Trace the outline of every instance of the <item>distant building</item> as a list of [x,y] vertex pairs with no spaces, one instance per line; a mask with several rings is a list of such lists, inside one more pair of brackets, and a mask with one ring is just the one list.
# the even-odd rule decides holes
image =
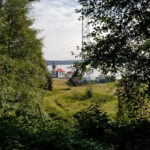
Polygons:
[[73,73],[74,72],[70,71],[66,73],[68,74],[66,75],[68,79],[72,78],[73,74]]
[[95,80],[97,83],[100,82],[100,77],[96,77]]
[[57,67],[56,66],[56,62],[53,62],[52,65],[52,71],[51,72],[52,78],[63,78],[65,75],[65,71],[64,70],[60,68],[56,69]]
[[63,69],[59,68],[56,70],[56,77],[59,78],[63,78],[65,75],[65,71]]

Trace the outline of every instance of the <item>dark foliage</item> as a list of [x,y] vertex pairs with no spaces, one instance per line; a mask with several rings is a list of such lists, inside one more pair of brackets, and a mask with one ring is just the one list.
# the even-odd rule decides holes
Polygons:
[[90,107],[74,115],[74,117],[78,120],[79,126],[78,124],[79,130],[80,132],[83,137],[102,138],[100,137],[103,137],[105,135],[106,131],[109,127],[109,120],[107,115],[106,114],[106,113],[101,112],[98,108],[98,106],[90,106]]
[[48,91],[52,91],[52,78],[50,73],[47,69],[46,73],[46,77],[47,81],[45,89],[50,90]]
[[89,98],[93,97],[94,94],[93,91],[92,87],[89,87],[86,91],[86,97]]
[[87,69],[83,62],[75,62],[75,63],[72,69],[74,70],[74,74],[73,74],[72,78],[69,79],[70,84],[74,86],[77,86],[81,84],[82,83],[80,83],[83,76],[83,74],[86,70],[87,72]]
[[61,149],[63,150],[67,150],[67,143],[66,145],[68,133],[69,130],[65,127],[64,127],[62,122],[60,123],[55,122],[51,122],[51,124],[44,127],[45,126],[40,126],[39,123],[33,122],[32,123],[27,125],[27,124],[21,121],[20,121],[15,117],[10,117],[8,118],[4,118],[0,120],[0,133],[1,131],[0,138],[0,147],[2,150],[5,149],[11,149],[9,150],[15,149],[38,150],[49,150],[49,149],[53,150],[57,150]]
[[[85,42],[82,50],[80,55],[84,61],[83,65],[90,65],[95,68],[100,68],[105,75],[109,72],[116,74],[119,72],[122,78],[121,82],[118,86],[119,93],[117,92],[119,100],[119,106],[125,116],[133,118],[138,119],[141,114],[141,108],[143,112],[148,108],[139,107],[141,105],[146,105],[146,99],[149,100],[150,78],[150,23],[150,0],[142,0],[123,0],[125,1],[117,0],[108,0],[110,1],[102,0],[79,0],[79,3],[83,6],[78,12],[82,13],[82,18],[90,18],[88,23],[92,28],[92,32],[87,36],[92,39],[91,42]],[[148,88],[144,88],[143,92],[139,92],[143,84]],[[137,97],[130,95],[131,91],[135,94],[132,95],[138,95]],[[128,92],[128,87],[133,90]]]
[[29,118],[26,123],[25,120],[26,119],[14,117],[4,117],[0,119],[0,148],[5,150],[6,149],[10,150],[15,149],[22,150],[20,149],[33,150],[50,150],[48,149],[55,150],[77,150],[75,149],[82,150],[116,150],[149,150],[150,144],[150,122],[145,120],[139,120],[135,122],[132,122],[129,124],[126,123],[122,124],[118,122],[114,122],[109,119],[106,113],[101,112],[96,106],[92,106],[76,114],[75,117],[78,121],[78,125],[73,128],[67,123],[61,120],[57,120],[45,121],[45,125],[40,125],[38,118],[32,118],[32,122],[29,123]]
[[[113,145],[113,149],[118,150],[149,150],[150,144],[150,122],[146,120],[137,120],[128,124],[127,122],[123,124],[119,122],[114,122],[109,120],[107,114],[102,112],[95,107],[97,106],[92,106],[76,114],[75,117],[78,121],[78,127],[77,125],[78,132],[78,136],[83,139],[94,139],[100,143],[103,143],[103,148],[104,150],[106,145],[110,147]],[[105,148],[108,149],[108,148],[109,147]]]
[[123,125],[117,124],[112,124],[111,132],[108,133],[105,138],[107,142],[108,143],[112,143],[116,148],[114,149],[119,150],[149,150],[150,144],[150,122],[148,121],[143,120],[142,122],[141,120],[139,121],[130,123],[130,124]]

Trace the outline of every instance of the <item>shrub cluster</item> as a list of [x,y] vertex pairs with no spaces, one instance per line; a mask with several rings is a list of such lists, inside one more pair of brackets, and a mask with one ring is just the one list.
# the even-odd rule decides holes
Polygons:
[[118,121],[113,121],[108,118],[107,114],[99,110],[98,106],[90,106],[90,107],[79,112],[74,115],[76,122],[74,128],[68,123],[59,118],[54,120],[45,120],[43,125],[38,118],[31,118],[26,120],[19,117],[4,117],[0,119],[0,149],[4,150],[6,149],[10,150],[14,149],[23,150],[21,149],[32,150],[50,150],[48,149],[55,150],[149,150],[150,144],[150,122],[148,121],[142,120],[134,122],[130,122],[130,124],[123,124],[116,122]]

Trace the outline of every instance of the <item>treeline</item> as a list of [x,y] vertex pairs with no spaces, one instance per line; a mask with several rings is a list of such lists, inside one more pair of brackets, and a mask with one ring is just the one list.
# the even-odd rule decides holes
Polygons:
[[82,62],[82,60],[47,60],[46,63],[48,65],[52,65],[53,62],[57,63],[55,64],[58,65],[73,65],[77,62]]
[[48,73],[45,62],[42,56],[42,40],[37,38],[37,31],[31,27],[33,20],[29,18],[28,14],[29,8],[29,3],[25,0],[17,1],[19,0],[7,0],[2,3],[0,10],[0,69],[0,93],[1,101],[0,99],[1,111],[1,116],[17,115],[16,113],[24,114],[29,113],[31,116],[35,113],[31,112],[36,105],[40,102],[41,98],[41,89],[50,89],[50,84],[49,86],[50,81]]
[[[18,133],[20,128],[22,129],[24,133],[29,129],[36,124],[42,124],[42,118],[41,114],[42,110],[42,105],[43,93],[44,89],[51,90],[51,77],[48,71],[46,66],[45,61],[42,56],[42,39],[37,38],[37,30],[32,28],[33,20],[29,17],[30,3],[26,0],[1,0],[0,3],[0,125],[1,134],[0,141],[0,149],[14,149],[13,144],[16,140],[16,145],[19,145],[20,143],[17,144],[17,139],[18,137],[14,134]],[[2,145],[6,142],[9,142],[5,145]],[[12,140],[11,142],[10,137]]]

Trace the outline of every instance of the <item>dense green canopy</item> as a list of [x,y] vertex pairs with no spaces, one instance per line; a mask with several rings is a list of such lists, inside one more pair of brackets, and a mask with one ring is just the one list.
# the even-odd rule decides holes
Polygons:
[[[37,31],[32,27],[33,21],[29,16],[28,11],[29,13],[30,5],[27,0],[6,0],[1,9],[0,24],[0,87],[1,85],[0,92],[0,103],[1,111],[3,115],[13,114],[19,110],[20,113],[26,112],[31,112],[32,116],[35,112],[34,109],[36,103],[39,103],[39,100],[41,100],[41,94],[40,89],[47,88],[48,83],[47,82],[47,74],[45,61],[42,55],[42,39],[37,38]],[[31,111],[27,111],[27,109]]]
[[[134,107],[137,115],[137,110],[142,108],[144,104],[142,103],[146,99],[150,99],[148,94],[150,87],[150,22],[150,0],[78,0],[82,7],[80,11],[83,17],[89,17],[89,24],[92,28],[92,32],[88,35],[91,39],[92,42],[88,43],[84,43],[84,47],[80,55],[83,59],[85,61],[84,65],[90,65],[95,68],[99,68],[105,73],[111,72],[115,74],[119,72],[122,76],[122,80],[119,86],[117,94],[120,100],[128,104],[124,109],[127,113],[131,112],[133,119],[136,115],[133,113]],[[146,87],[141,87],[143,82]],[[144,88],[143,92],[139,89]],[[134,90],[131,91],[132,87]],[[119,107],[121,108],[120,102]],[[129,100],[124,100],[127,98]]]
[[149,61],[150,41],[150,23],[149,25],[150,19],[150,4],[149,0],[126,0],[122,1],[118,0],[111,0],[107,1],[103,0],[79,0],[80,4],[84,7],[80,11],[84,17],[89,17],[89,23],[92,27],[92,31],[89,36],[94,40],[91,44],[88,44],[86,48],[82,50],[82,55],[84,59],[90,63],[93,67],[101,66],[103,70],[107,71],[109,70],[115,72],[121,69],[130,69],[130,71],[134,71],[138,69],[145,74],[142,74],[148,78],[147,74],[150,69],[147,69]]

